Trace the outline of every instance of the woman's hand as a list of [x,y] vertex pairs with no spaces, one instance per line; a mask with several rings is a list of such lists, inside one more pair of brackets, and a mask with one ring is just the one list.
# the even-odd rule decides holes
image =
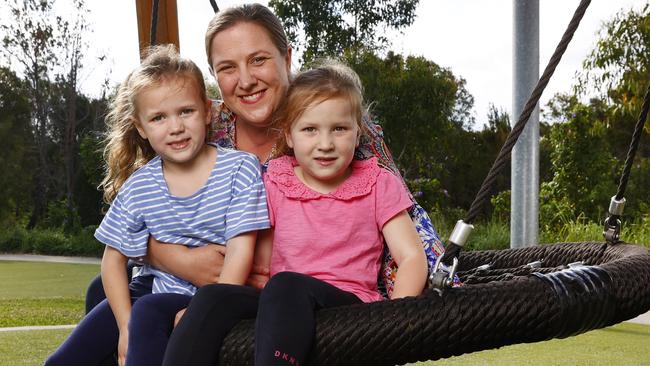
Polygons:
[[[161,243],[151,236],[149,238],[147,262],[155,267],[184,279],[197,287],[201,287],[208,284],[218,283],[219,281],[225,257],[226,247],[222,245],[209,245],[201,247],[191,248],[181,245]],[[246,284],[255,288],[262,289],[269,278],[268,260],[264,260],[265,263],[258,263],[256,254],[255,261],[251,273],[247,279]]]
[[189,282],[198,287],[218,282],[223,265],[225,253],[225,247],[221,245],[209,245],[190,249],[184,245],[180,245],[161,243],[150,235],[149,240],[147,262],[159,269],[184,279]]
[[128,331],[129,330],[125,329],[121,331],[120,331],[119,335],[118,348],[118,362],[119,366],[125,366],[125,362],[128,348]]

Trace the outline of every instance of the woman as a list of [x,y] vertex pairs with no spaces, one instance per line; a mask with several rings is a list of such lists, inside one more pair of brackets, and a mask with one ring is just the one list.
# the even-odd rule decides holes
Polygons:
[[[289,83],[292,51],[280,22],[268,8],[258,4],[247,4],[225,10],[217,14],[208,27],[205,40],[207,56],[211,71],[216,79],[223,101],[213,103],[213,127],[215,131],[211,139],[221,146],[234,148],[255,154],[264,167],[273,153],[278,134],[271,127],[274,112],[285,95]],[[192,249],[182,246],[159,243],[151,238],[148,261],[155,266],[189,281],[198,287],[218,281],[224,258],[221,246],[213,245]],[[400,176],[398,171],[385,145],[380,127],[369,122],[370,139],[362,142],[355,153],[355,159],[366,159],[376,155],[381,166]],[[442,245],[425,211],[415,203],[409,212],[423,241],[430,267],[434,258],[442,253]],[[395,270],[391,257],[385,256],[380,285],[390,292]],[[247,283],[260,289],[268,279],[268,268],[255,266]],[[183,349],[174,345],[174,337],[169,345],[173,349]],[[184,317],[193,317],[191,307]],[[96,303],[98,299],[86,299],[90,303]],[[97,284],[90,286],[97,290]]]

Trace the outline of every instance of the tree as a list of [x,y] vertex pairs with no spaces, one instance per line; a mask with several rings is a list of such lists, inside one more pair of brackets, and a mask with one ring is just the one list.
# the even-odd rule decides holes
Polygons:
[[34,166],[35,157],[32,142],[33,138],[30,127],[30,107],[25,91],[26,86],[13,72],[6,68],[0,68],[0,138],[3,142],[3,147],[0,151],[0,164],[2,171],[0,178],[0,222],[3,226],[14,225],[29,213],[31,205],[30,191],[33,183],[30,168]]
[[[610,140],[616,156],[621,159],[625,156],[632,132],[642,105],[645,92],[650,84],[650,4],[646,4],[641,10],[621,11],[611,20],[603,25],[596,45],[584,62],[584,71],[578,74],[578,82],[576,86],[576,95],[584,96],[595,91],[598,98],[602,99],[612,108],[607,112],[606,121],[610,134]],[[645,135],[641,140],[640,155],[644,157],[650,156],[650,140],[648,135],[650,125],[646,124]]]
[[[617,14],[602,26],[596,45],[584,62],[584,70],[578,74],[578,82],[575,89],[575,96],[583,99],[589,94],[602,105],[602,121],[607,129],[607,137],[603,142],[617,159],[615,163],[616,171],[611,179],[618,182],[646,91],[650,83],[650,3],[637,10],[631,9]],[[650,207],[647,202],[650,192],[650,188],[647,184],[650,179],[650,124],[646,122],[626,193],[626,215],[633,216],[650,214]],[[615,190],[608,195],[614,195]]]
[[452,187],[452,171],[462,155],[456,142],[463,133],[463,127],[469,124],[467,117],[473,101],[465,89],[463,80],[455,77],[450,71],[422,57],[406,57],[390,52],[383,58],[367,50],[354,56],[349,50],[344,56],[345,61],[359,74],[365,89],[365,99],[370,105],[371,113],[376,117],[385,133],[385,139],[401,172],[407,181],[416,182],[417,190],[428,191],[433,198],[423,197],[419,200],[440,206],[447,206],[451,202],[438,202],[448,198],[447,192],[455,203],[457,187]]
[[540,192],[542,221],[551,224],[560,224],[563,218],[576,219],[580,214],[597,222],[603,218],[611,196],[617,191],[613,177],[618,167],[607,143],[608,134],[605,121],[607,106],[599,99],[592,99],[589,104],[580,103],[575,96],[559,95],[551,101],[549,115],[561,123],[555,123],[546,139],[551,148],[550,153],[553,170],[553,179],[543,184]]
[[[14,0],[8,5],[12,20],[0,26],[3,32],[2,40],[3,46],[2,53],[25,79],[27,87],[26,92],[31,108],[31,126],[35,145],[38,152],[38,164],[33,167],[35,176],[34,207],[29,225],[34,226],[42,219],[51,200],[65,200],[70,212],[74,211],[74,198],[76,175],[78,171],[78,151],[79,137],[77,133],[79,118],[77,81],[82,64],[82,56],[86,45],[82,38],[87,29],[85,19],[86,11],[83,0],[73,0],[73,5],[76,10],[70,22],[52,11],[55,0]],[[58,169],[58,164],[62,164],[65,169]]]
[[307,62],[325,56],[340,56],[346,48],[356,50],[365,49],[373,51],[384,47],[389,43],[384,31],[388,29],[399,30],[412,24],[415,18],[415,13],[419,0],[374,0],[370,1],[352,0],[337,0],[317,1],[295,0],[270,0],[269,5],[283,22],[289,38],[294,44],[304,48],[303,61]]
[[15,0],[9,6],[12,22],[0,26],[4,33],[2,51],[4,56],[21,67],[26,81],[27,93],[31,108],[31,123],[34,141],[38,154],[38,163],[36,167],[36,187],[34,191],[34,208],[30,222],[31,227],[44,215],[53,179],[51,166],[47,152],[49,143],[48,135],[49,125],[49,101],[50,65],[56,63],[56,55],[55,50],[57,43],[55,32],[57,21],[53,20],[52,5],[49,1],[21,1]]

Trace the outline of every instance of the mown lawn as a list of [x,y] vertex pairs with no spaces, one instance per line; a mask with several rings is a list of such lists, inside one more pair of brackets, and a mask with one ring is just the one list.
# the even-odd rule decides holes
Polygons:
[[96,276],[99,271],[99,265],[87,264],[42,263],[34,262],[0,261],[0,327],[9,327],[31,325],[50,325],[75,324],[82,318],[84,311],[84,302],[85,290],[92,278]]
[[[27,325],[51,325],[76,323],[83,315],[83,298],[86,286],[99,270],[98,265],[18,262],[0,262],[0,327]],[[624,323],[608,328],[594,331],[570,338],[530,344],[521,344],[454,357],[448,359],[411,364],[412,366],[509,365],[650,365],[650,325]],[[69,334],[69,329],[52,330],[0,332],[0,365],[25,366],[42,365],[43,361]]]

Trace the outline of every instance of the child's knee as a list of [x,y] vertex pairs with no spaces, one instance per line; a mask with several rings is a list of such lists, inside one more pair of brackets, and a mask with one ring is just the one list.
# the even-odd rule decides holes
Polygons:
[[305,282],[306,275],[293,272],[279,272],[272,277],[266,285],[261,296],[266,297],[270,296],[275,297],[283,297],[295,295],[302,292],[306,289]]

